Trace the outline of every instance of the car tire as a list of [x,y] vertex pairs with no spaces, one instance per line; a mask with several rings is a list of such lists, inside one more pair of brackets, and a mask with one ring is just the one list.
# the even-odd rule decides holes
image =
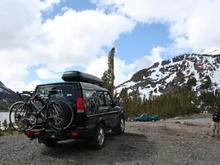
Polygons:
[[105,141],[105,135],[104,126],[101,124],[96,127],[95,136],[93,138],[92,144],[93,148],[97,150],[101,149],[104,145]]
[[123,117],[120,117],[120,119],[118,125],[116,129],[116,133],[119,134],[123,134],[125,130],[125,121]]
[[49,147],[53,147],[56,146],[57,142],[57,140],[55,139],[49,139],[44,142],[45,146]]

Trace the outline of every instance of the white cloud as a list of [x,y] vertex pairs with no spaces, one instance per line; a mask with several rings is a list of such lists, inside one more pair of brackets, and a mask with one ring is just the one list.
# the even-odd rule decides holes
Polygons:
[[99,58],[97,58],[92,60],[88,66],[86,67],[85,72],[91,74],[95,75],[100,78],[102,77],[104,72],[107,68],[107,56],[103,56]]
[[37,69],[36,72],[39,78],[42,79],[56,79],[60,78],[59,75],[58,75],[55,73],[51,71],[47,68],[39,68],[41,69]]
[[31,82],[26,85],[24,89],[28,91],[33,91],[37,85],[42,84],[42,82],[38,80],[35,80]]
[[26,69],[25,65],[17,63],[12,63],[8,62],[1,58],[0,63],[0,73],[1,81],[8,87],[14,90],[21,90],[23,88],[24,90],[25,85],[24,81],[23,81],[28,74],[27,70]]
[[[133,64],[126,64],[126,62],[118,58],[115,58],[115,84],[116,86],[125,81],[131,76],[130,73],[133,73],[134,69],[135,69]],[[86,68],[85,72],[88,73],[95,75],[100,78],[103,76],[103,73],[106,69],[107,71],[107,56],[103,56],[103,57],[95,59],[96,60],[91,61],[91,62]]]
[[43,0],[45,1],[39,0],[1,0],[0,3],[0,20],[1,24],[0,29],[0,49],[2,50],[15,49],[19,48],[20,49],[27,49],[30,45],[32,43],[40,42],[45,39],[43,34],[42,36],[41,28],[42,24],[40,23],[42,22],[41,17],[41,11],[45,10],[51,7],[55,4],[60,2],[60,0]]
[[144,68],[150,67],[153,63],[157,62],[162,61],[161,54],[162,53],[166,51],[166,49],[162,47],[154,47],[156,48],[152,48],[151,53],[149,55],[143,56],[145,57],[138,59],[139,60],[135,61],[135,65],[139,68],[136,69],[137,71]]
[[13,89],[25,89],[26,84],[24,80],[27,79],[28,69],[32,66],[42,64],[43,67],[38,69],[36,72],[40,79],[56,78],[58,74],[66,69],[74,66],[78,66],[85,68],[90,64],[92,60],[97,58],[103,54],[103,47],[111,47],[121,34],[131,32],[135,25],[135,23],[122,15],[114,14],[107,14],[100,10],[87,10],[77,12],[71,9],[66,9],[62,15],[57,14],[56,18],[48,19],[42,22],[42,11],[46,12],[50,8],[54,5],[59,3],[61,0],[47,0],[43,1],[39,0],[32,0],[28,1],[24,0],[19,0],[15,1],[9,0],[4,0],[0,2],[0,20],[1,24],[0,29],[0,55],[1,59],[0,64],[0,79],[9,87]]
[[[126,62],[125,61],[120,59],[116,57],[115,60],[114,64],[115,66],[115,84],[116,86],[125,81],[129,79],[127,78],[130,78],[132,73],[134,73],[135,65],[133,64],[126,64]],[[96,59],[91,62],[86,68],[85,72],[95,75],[100,78],[103,76],[103,73],[106,69],[107,71],[107,60],[108,60],[106,56],[102,56],[104,57],[98,58]]]
[[220,21],[219,17],[220,13],[220,1],[213,1],[212,3],[202,4],[195,9],[191,16],[188,20],[187,25],[188,25],[186,30],[188,42],[190,46],[191,46],[198,49],[210,49],[208,48],[219,49],[220,47],[220,30],[219,32],[220,25]]
[[220,21],[219,17],[220,13],[220,1],[214,0],[186,0],[182,1],[176,0],[165,0],[167,1],[159,0],[108,0],[104,1],[100,0],[93,0],[100,8],[109,9],[109,8],[114,12],[119,13],[125,15],[139,23],[157,23],[168,24],[170,27],[170,37],[173,42],[170,46],[172,46],[175,51],[190,49],[193,51],[200,52],[207,50],[214,49],[220,49],[220,33],[219,29],[220,25]]
[[[68,10],[61,16],[57,16],[52,20],[48,20],[43,24],[43,28],[44,32],[48,34],[49,43],[47,45],[49,53],[53,56],[53,61],[55,64],[59,63],[66,64],[66,66],[80,65],[85,66],[91,61],[87,59],[95,58],[97,55],[102,53],[103,46],[111,46],[115,40],[117,40],[120,34],[124,33],[129,32],[133,29],[134,23],[128,19],[120,15],[113,14],[109,15],[97,10],[89,10],[78,12],[72,10]],[[56,69],[51,65],[49,63],[49,67]]]
[[116,58],[115,61],[115,86],[116,86],[122,83],[123,82],[124,82],[131,78],[132,74],[133,74],[136,70],[137,72],[135,63],[127,64],[125,61],[118,58]]
[[[157,22],[173,22],[178,20],[183,19],[190,15],[191,11],[198,2],[203,2],[203,0],[198,1],[192,0],[185,0],[180,2],[177,0],[165,0],[167,1],[159,0],[135,0],[137,1],[131,0],[104,0],[106,1],[100,0],[94,0],[94,4],[95,3],[101,8],[111,8],[116,11],[116,12],[127,16],[133,19],[138,22],[146,23]],[[187,11],[183,10],[187,9]]]
[[44,10],[49,10],[47,9],[54,6],[52,5],[58,4],[62,1],[60,0],[44,0],[42,1],[41,2],[41,9]]

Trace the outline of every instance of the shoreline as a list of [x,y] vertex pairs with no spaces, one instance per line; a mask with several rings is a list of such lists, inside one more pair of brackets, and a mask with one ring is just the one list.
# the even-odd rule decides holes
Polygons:
[[0,110],[0,112],[9,112],[9,110]]

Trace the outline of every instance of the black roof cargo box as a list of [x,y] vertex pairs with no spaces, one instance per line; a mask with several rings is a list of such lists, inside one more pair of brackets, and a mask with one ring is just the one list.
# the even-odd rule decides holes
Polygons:
[[103,81],[99,78],[95,76],[90,74],[77,71],[67,71],[63,73],[62,78],[65,81],[80,81],[89,83],[96,84],[100,86],[103,86]]

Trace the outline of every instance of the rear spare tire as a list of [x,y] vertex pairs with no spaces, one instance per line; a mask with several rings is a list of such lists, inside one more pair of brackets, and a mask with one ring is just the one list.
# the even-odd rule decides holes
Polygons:
[[72,123],[74,115],[73,111],[71,107],[68,103],[67,101],[58,99],[56,100],[54,100],[49,103],[47,111],[48,124],[52,130],[60,132],[58,131],[61,131],[67,129]]

